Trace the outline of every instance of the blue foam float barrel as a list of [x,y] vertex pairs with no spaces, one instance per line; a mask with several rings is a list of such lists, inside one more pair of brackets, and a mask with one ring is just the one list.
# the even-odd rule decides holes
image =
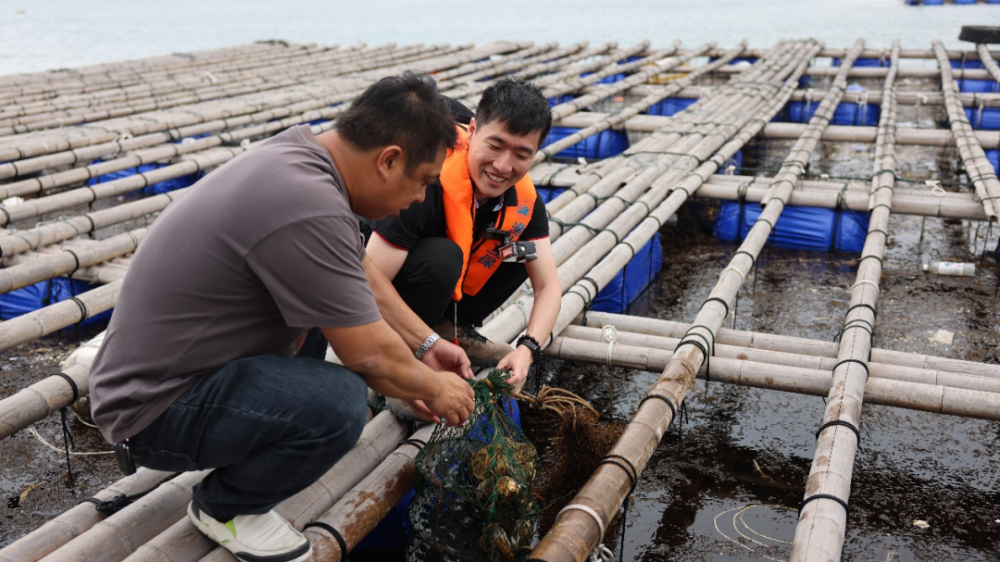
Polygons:
[[[786,206],[768,239],[768,244],[781,248],[801,250],[861,252],[866,239],[870,214],[861,212],[804,207]],[[716,237],[724,241],[734,241],[743,240],[762,211],[759,204],[724,201],[720,206],[714,229]]]
[[[565,149],[553,157],[561,159],[573,159],[584,158],[588,160],[596,160],[610,157],[623,153],[629,146],[629,140],[625,131],[607,129],[587,138],[572,146]],[[543,143],[543,147],[558,141],[579,131],[579,128],[559,127],[553,127]]]

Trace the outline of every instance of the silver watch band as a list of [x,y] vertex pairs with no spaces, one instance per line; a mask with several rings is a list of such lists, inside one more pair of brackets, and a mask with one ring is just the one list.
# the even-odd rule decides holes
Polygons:
[[441,337],[436,333],[432,332],[424,341],[418,349],[414,353],[415,356],[419,361],[426,353]]

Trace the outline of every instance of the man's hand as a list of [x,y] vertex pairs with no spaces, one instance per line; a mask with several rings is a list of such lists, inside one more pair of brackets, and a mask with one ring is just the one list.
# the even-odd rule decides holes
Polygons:
[[525,383],[527,378],[528,370],[534,361],[532,353],[530,349],[524,346],[519,346],[509,353],[498,363],[497,368],[504,370],[510,370],[512,373],[507,382],[514,386],[514,394],[519,393]]
[[428,366],[436,371],[447,371],[452,372],[466,379],[470,379],[474,377],[471,367],[471,364],[464,350],[450,342],[442,339],[434,343],[430,349],[425,353],[421,361]]
[[454,377],[450,373],[436,372],[440,379],[440,389],[432,398],[425,401],[427,408],[441,419],[445,421],[447,426],[457,426],[463,424],[468,418],[474,407],[474,392],[471,386],[463,379]]

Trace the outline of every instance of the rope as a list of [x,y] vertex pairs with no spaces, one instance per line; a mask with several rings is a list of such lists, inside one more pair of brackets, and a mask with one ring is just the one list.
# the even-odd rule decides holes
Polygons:
[[623,456],[615,454],[610,454],[600,461],[597,465],[610,464],[617,466],[625,471],[630,481],[630,488],[623,501],[622,506],[622,516],[620,526],[620,532],[621,538],[619,559],[624,560],[625,529],[626,529],[630,498],[636,487],[638,479],[638,472],[634,465],[628,459]]
[[612,354],[614,346],[616,342],[616,337],[618,332],[615,326],[611,325],[606,325],[602,327],[602,337],[609,343],[606,356],[606,364],[608,368],[613,368],[612,359]]
[[[597,512],[587,506],[580,504],[569,504],[560,510],[556,517],[567,511],[574,510],[581,511],[589,515],[597,523],[602,541],[605,533],[604,524]],[[600,541],[590,555],[590,562],[610,562],[614,560],[614,554]]]
[[827,428],[835,426],[841,426],[849,428],[856,436],[858,443],[860,443],[860,433],[858,428],[853,424],[847,421],[838,419],[822,424],[816,432],[816,438],[818,439],[820,434]]
[[849,508],[846,501],[836,496],[828,494],[814,494],[801,502],[799,509],[799,513],[800,515],[805,506],[810,502],[819,499],[827,499],[835,501],[842,506],[849,517]]
[[862,280],[858,281],[852,285],[850,290],[852,291],[859,285],[863,285],[865,284],[870,285],[875,288],[876,292],[876,296],[878,296],[880,292],[879,286],[876,282],[869,280]]

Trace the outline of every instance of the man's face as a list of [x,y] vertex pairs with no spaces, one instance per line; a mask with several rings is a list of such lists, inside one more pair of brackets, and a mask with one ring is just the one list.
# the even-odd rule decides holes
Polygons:
[[470,176],[479,194],[488,198],[498,197],[527,174],[541,142],[541,132],[537,131],[526,135],[517,135],[510,132],[504,123],[497,120],[480,125],[473,118],[469,127],[468,165]]
[[408,174],[405,170],[404,160],[399,161],[394,168],[389,170],[385,182],[376,189],[371,191],[367,202],[365,214],[357,213],[368,218],[383,218],[390,215],[398,216],[400,212],[407,209],[413,202],[423,202],[425,195],[426,187],[437,179],[440,174],[446,154],[446,149],[442,146],[433,162],[425,162],[420,164]]

